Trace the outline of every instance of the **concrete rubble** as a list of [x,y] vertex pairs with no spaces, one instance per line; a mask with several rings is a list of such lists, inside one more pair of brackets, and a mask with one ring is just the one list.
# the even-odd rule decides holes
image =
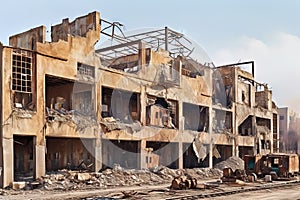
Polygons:
[[241,158],[234,156],[231,157],[226,160],[219,163],[215,165],[215,168],[222,170],[226,168],[230,168],[233,170],[231,171],[236,171],[237,169],[244,170],[244,162]]
[[98,126],[95,117],[91,116],[87,116],[82,114],[78,112],[73,110],[69,111],[62,109],[56,109],[46,108],[47,114],[47,122],[50,123],[57,122],[69,124],[71,126],[77,125],[76,126],[76,130],[83,130],[88,127],[93,126]]
[[77,171],[61,170],[55,173],[47,174],[33,182],[28,182],[21,187],[14,186],[13,190],[18,190],[23,189],[28,190],[32,189],[49,190],[47,191],[60,190],[66,191],[75,190],[81,190],[101,188],[115,187],[126,186],[153,185],[170,183],[175,177],[192,177],[193,181],[206,179],[217,178],[222,177],[222,171],[218,169],[201,168],[187,169],[170,169],[166,167],[162,166],[150,169],[137,170],[133,169],[124,169],[117,164],[113,169],[107,169],[101,172],[83,172]]
[[126,129],[128,132],[133,133],[140,131],[142,128],[141,123],[139,121],[135,121],[129,124],[130,123],[124,123],[117,119],[115,119],[112,117],[107,117],[102,119],[104,120],[101,122],[100,123],[105,132],[110,132],[114,130],[122,130]]

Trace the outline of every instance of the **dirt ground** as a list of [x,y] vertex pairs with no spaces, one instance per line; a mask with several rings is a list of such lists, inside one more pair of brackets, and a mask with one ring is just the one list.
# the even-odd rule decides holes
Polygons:
[[[216,192],[231,191],[243,188],[261,186],[265,184],[275,184],[278,182],[272,183],[264,183],[226,184],[217,184],[216,179],[212,180],[204,180],[198,183],[203,184],[204,183],[215,187],[209,189],[177,190],[170,190],[170,184],[166,184],[147,186],[136,186],[118,187],[107,189],[102,189],[79,191],[44,191],[38,190],[28,191],[24,191],[24,193],[5,195],[7,196],[0,196],[0,199],[11,199],[20,200],[27,199],[58,200],[62,199],[73,200],[77,199],[92,200],[102,200],[121,199],[138,200],[143,199],[148,200],[167,199],[175,197],[183,197],[190,194],[190,198],[197,199],[195,195],[204,194],[210,194]],[[257,191],[247,192],[218,197],[211,197],[208,199],[219,200],[224,200],[255,199],[300,199],[300,184],[295,185],[290,185],[283,187],[269,189],[265,189]]]
[[241,200],[239,199],[248,200],[258,199],[269,200],[299,200],[300,198],[300,185],[294,185],[296,186],[292,186],[281,188],[273,189],[259,190],[261,191],[247,192],[223,197],[219,197],[209,198],[212,200],[229,200],[227,199],[234,200]]

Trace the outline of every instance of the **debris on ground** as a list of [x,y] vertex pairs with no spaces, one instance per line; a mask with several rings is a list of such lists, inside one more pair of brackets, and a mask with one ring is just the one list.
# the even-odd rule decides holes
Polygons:
[[243,181],[247,181],[247,176],[245,172],[245,170],[237,169],[234,171],[230,168],[224,168],[223,171],[223,177],[220,179],[224,182],[237,182],[238,180]]
[[171,189],[180,189],[178,190],[187,189],[195,189],[197,186],[197,179],[194,178],[189,176],[190,177],[186,176],[180,176],[176,177],[172,180]]
[[137,194],[137,192],[135,191],[131,191],[127,192],[125,191],[121,191],[123,194],[124,195],[123,198],[130,198]]
[[187,180],[193,180],[190,182],[188,181],[187,186],[189,188],[193,186],[197,180],[201,180],[215,178],[220,178],[222,175],[222,171],[218,169],[203,168],[185,169],[172,169],[162,166],[157,167],[150,169],[144,169],[140,170],[132,169],[125,169],[117,165],[112,169],[106,169],[101,172],[87,172],[66,170],[66,169],[51,173],[48,173],[44,176],[34,181],[32,186],[31,182],[25,182],[29,187],[24,188],[31,189],[35,189],[51,191],[58,190],[66,191],[95,189],[116,187],[125,186],[129,186],[154,185],[170,183],[176,177],[182,176],[183,177],[194,177],[191,179],[187,178]]
[[222,170],[225,168],[230,168],[234,171],[238,169],[243,170],[244,170],[244,162],[241,158],[234,156],[231,157],[226,160],[219,163],[214,166],[214,168],[216,168]]

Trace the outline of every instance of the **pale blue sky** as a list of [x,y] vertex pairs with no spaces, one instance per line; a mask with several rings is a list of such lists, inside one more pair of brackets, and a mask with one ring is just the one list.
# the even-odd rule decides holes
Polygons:
[[207,1],[195,0],[188,1],[168,0],[153,0],[149,1],[133,0],[87,0],[83,1],[75,0],[38,0],[17,0],[13,1],[6,1],[1,3],[0,34],[0,41],[7,45],[9,36],[40,25],[46,25],[50,31],[50,26],[61,22],[62,18],[70,18],[70,20],[93,11],[99,11],[102,18],[112,21],[119,21],[125,25],[126,30],[138,29],[148,27],[162,27],[167,26],[188,36],[199,43],[206,51],[212,60],[218,65],[241,61],[254,60],[256,64],[256,76],[259,81],[268,83],[272,87],[275,102],[280,106],[289,106],[300,112],[300,92],[294,88],[300,85],[300,11],[300,1],[292,0],[281,1],[271,0],[260,1],[256,0],[211,0]]

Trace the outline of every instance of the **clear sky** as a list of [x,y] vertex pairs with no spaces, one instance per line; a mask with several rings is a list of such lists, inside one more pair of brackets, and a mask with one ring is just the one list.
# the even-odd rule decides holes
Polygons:
[[248,0],[188,0],[184,1],[174,0],[153,0],[149,1],[133,0],[71,0],[15,0],[1,2],[0,35],[0,41],[7,45],[9,36],[40,25],[46,25],[49,31],[51,26],[61,22],[62,18],[70,18],[70,20],[93,11],[99,11],[102,18],[112,21],[119,21],[125,25],[125,30],[130,30],[148,27],[157,27],[161,28],[167,26],[188,36],[199,43],[216,65],[220,65],[242,61],[254,60],[256,68],[255,76],[261,82],[268,83],[273,90],[273,99],[280,106],[289,106],[300,113],[300,71],[300,1],[294,0]]

